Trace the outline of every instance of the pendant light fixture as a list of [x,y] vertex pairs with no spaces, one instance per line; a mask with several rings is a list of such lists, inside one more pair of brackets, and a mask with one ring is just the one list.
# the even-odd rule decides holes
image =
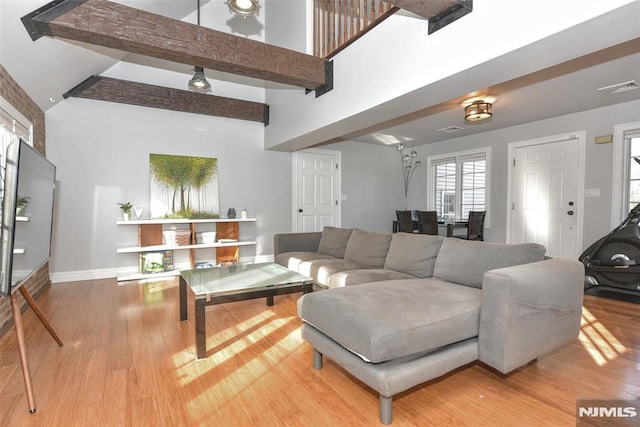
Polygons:
[[188,83],[188,86],[190,90],[198,92],[207,92],[211,91],[211,86],[205,77],[203,67],[195,66],[193,70],[194,71],[194,75]]
[[259,15],[261,4],[259,0],[225,0],[225,3],[229,8],[230,13],[235,13],[245,17],[252,15]]
[[[206,93],[211,91],[211,86],[207,80],[204,71],[203,67],[199,66],[194,66],[194,76],[189,80],[188,85],[189,90],[202,93]],[[200,26],[200,0],[197,0],[197,25]]]

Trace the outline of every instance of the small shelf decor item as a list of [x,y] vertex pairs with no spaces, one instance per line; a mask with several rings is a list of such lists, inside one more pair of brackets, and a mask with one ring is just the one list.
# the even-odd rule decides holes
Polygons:
[[191,231],[186,229],[172,229],[163,231],[164,240],[166,245],[173,246],[186,246],[191,244]]
[[229,208],[227,213],[227,217],[230,219],[235,219],[236,217],[236,212],[235,208]]
[[26,209],[26,208],[29,203],[30,197],[22,196],[18,195],[16,203],[16,215],[19,216],[24,216]]
[[123,203],[118,203],[119,206],[122,211],[124,221],[128,221],[130,220],[131,210],[133,209],[133,205],[129,202],[125,202]]
[[159,251],[157,252],[140,253],[140,273],[145,274],[161,273],[173,270],[173,251]]
[[141,219],[142,215],[142,213],[144,210],[144,208],[140,206],[135,206],[134,209],[135,215],[137,220]]

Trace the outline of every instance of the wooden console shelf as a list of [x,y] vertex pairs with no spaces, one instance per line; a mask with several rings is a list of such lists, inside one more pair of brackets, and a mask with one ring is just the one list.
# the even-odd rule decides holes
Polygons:
[[[239,262],[239,246],[255,245],[256,241],[240,240],[240,224],[246,222],[255,222],[256,218],[242,218],[224,219],[170,219],[117,221],[117,225],[138,226],[138,246],[117,248],[117,253],[136,253],[140,254],[152,252],[188,250],[191,268],[195,268],[195,252],[199,249],[215,249],[215,264],[230,264]],[[184,230],[187,224],[190,235],[188,244],[166,244],[163,233],[174,228]],[[216,242],[198,243],[196,238],[198,224],[215,224]],[[155,277],[171,276],[179,274],[177,270],[160,273],[142,273],[118,278],[119,281]]]

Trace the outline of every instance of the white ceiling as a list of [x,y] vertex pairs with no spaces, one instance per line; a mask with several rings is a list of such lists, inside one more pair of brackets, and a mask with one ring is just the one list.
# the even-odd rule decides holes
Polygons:
[[[633,80],[640,87],[640,39],[636,39],[624,46],[613,46],[593,55],[579,59],[555,68],[545,70],[487,88],[482,91],[494,97],[494,117],[489,121],[476,124],[464,123],[462,99],[452,99],[429,108],[425,111],[408,114],[402,119],[343,136],[347,139],[379,144],[402,142],[407,146],[424,144],[497,129],[557,116],[640,99],[640,89],[609,95],[596,89]],[[0,0],[0,62],[42,109],[46,111],[62,100],[62,94],[92,75],[99,75],[124,58],[128,61],[142,63],[145,59],[106,49],[44,37],[34,42],[30,38],[19,18],[46,4],[48,0]],[[120,0],[118,3],[179,19],[192,14],[196,8],[196,0]],[[153,66],[189,74],[189,67],[160,61],[152,61]],[[451,78],[452,82],[470,76],[479,70],[471,69]],[[460,127],[461,131],[446,133],[437,130],[451,126]],[[572,46],[558,45],[553,48],[570,50]],[[234,79],[234,76],[216,75],[220,79]],[[495,66],[506,66],[500,61],[494,61]],[[240,79],[235,81],[250,84],[256,83]],[[511,55],[512,60],[517,60],[517,55]],[[491,71],[483,68],[482,73]]]

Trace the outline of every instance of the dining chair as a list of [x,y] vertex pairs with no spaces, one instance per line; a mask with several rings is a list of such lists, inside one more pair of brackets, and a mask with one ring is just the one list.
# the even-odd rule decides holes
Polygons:
[[483,241],[484,226],[484,222],[486,214],[486,211],[470,211],[468,217],[467,236],[467,240],[478,240]]
[[409,210],[401,211],[396,210],[397,221],[398,225],[397,231],[400,232],[413,233],[413,228],[412,211]]
[[435,211],[418,211],[418,215],[419,233],[422,234],[438,235],[439,233],[438,227],[437,212]]

